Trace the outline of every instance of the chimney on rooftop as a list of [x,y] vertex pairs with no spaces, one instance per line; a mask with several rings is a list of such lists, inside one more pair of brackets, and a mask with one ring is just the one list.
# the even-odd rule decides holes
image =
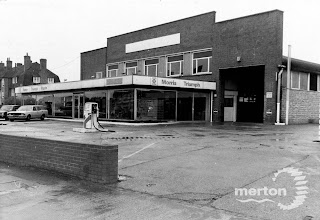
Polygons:
[[29,55],[28,56],[28,52],[25,57],[24,55],[24,71],[25,71],[30,68],[31,64],[31,59]]
[[40,70],[46,70],[47,68],[47,60],[45,59],[40,59]]
[[10,58],[7,58],[7,70],[12,69],[12,61],[10,61]]

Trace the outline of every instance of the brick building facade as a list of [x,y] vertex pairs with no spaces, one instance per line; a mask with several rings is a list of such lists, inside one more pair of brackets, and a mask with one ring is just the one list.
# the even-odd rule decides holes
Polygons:
[[[275,123],[277,113],[277,85],[276,76],[280,71],[279,66],[285,64],[283,54],[283,12],[278,10],[266,12],[219,22],[215,21],[215,12],[207,13],[108,38],[107,47],[81,53],[81,81],[70,85],[74,89],[69,89],[62,86],[43,90],[30,88],[20,89],[26,95],[38,94],[51,91],[54,97],[60,97],[59,92],[64,92],[63,98],[68,99],[72,106],[72,118],[81,116],[81,105],[87,101],[94,101],[98,103],[103,114],[102,118],[113,120],[166,120],[183,121],[242,122]],[[301,80],[312,80],[312,93],[308,87],[301,91],[300,87],[291,93],[291,101],[292,109],[289,122],[296,123],[315,121],[316,106],[320,105],[317,96],[319,89],[319,64],[307,65],[305,61],[297,64],[292,66],[294,71],[302,71],[309,74],[307,78],[303,75]],[[305,119],[294,119],[300,114],[306,114],[311,111],[314,112]],[[296,97],[308,95],[307,101],[301,102],[294,101]],[[310,110],[307,103],[312,101],[313,108]],[[314,79],[318,81],[314,90]],[[282,92],[282,102],[284,102],[284,92]],[[282,114],[285,109],[280,105]]]

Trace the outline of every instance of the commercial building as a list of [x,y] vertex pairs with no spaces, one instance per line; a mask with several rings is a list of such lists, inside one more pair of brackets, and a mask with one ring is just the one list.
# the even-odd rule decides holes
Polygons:
[[[311,110],[294,104],[295,96],[309,96],[312,100],[313,112],[319,105],[319,83],[320,65],[292,59],[292,81],[290,88],[286,88],[286,73],[287,59],[283,55],[283,11],[276,10],[220,22],[215,22],[215,12],[208,13],[108,38],[107,47],[81,53],[81,80],[77,82],[68,82],[50,85],[20,87],[15,90],[25,96],[32,96],[39,100],[45,100],[53,106],[52,116],[60,117],[82,118],[83,103],[90,101],[98,102],[100,109],[100,118],[111,120],[156,121],[206,121],[221,122],[226,121],[272,123],[276,122],[277,108],[277,96],[278,90],[281,103],[278,107],[282,122],[288,116],[290,123],[298,123],[311,122],[317,119],[317,115],[303,112]],[[294,90],[289,97],[290,106],[286,110],[286,94],[288,90]],[[279,90],[277,82],[280,70],[284,78]],[[302,83],[297,87],[297,74]]]

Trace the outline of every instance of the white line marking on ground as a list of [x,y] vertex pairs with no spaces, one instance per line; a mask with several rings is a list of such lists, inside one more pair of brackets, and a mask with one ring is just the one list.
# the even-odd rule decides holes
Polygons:
[[18,189],[4,191],[2,191],[1,190],[0,195],[10,194],[9,193],[17,192],[22,190],[22,188]]
[[141,149],[127,156],[124,156],[122,159],[118,160],[119,163],[122,162],[123,159],[125,159],[129,158],[142,151],[150,147],[156,143],[151,143],[153,144],[150,144],[145,147],[144,147]]

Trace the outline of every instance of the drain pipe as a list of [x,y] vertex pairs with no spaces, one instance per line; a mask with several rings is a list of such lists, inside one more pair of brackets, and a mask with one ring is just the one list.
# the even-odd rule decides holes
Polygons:
[[278,65],[278,68],[280,68],[280,70],[277,76],[277,107],[276,105],[277,110],[276,121],[275,125],[285,125],[285,123],[280,123],[280,112],[281,114],[280,110],[281,105],[280,101],[281,102],[280,98],[281,88],[281,79],[283,78],[281,78],[284,68],[287,68],[283,65]]

